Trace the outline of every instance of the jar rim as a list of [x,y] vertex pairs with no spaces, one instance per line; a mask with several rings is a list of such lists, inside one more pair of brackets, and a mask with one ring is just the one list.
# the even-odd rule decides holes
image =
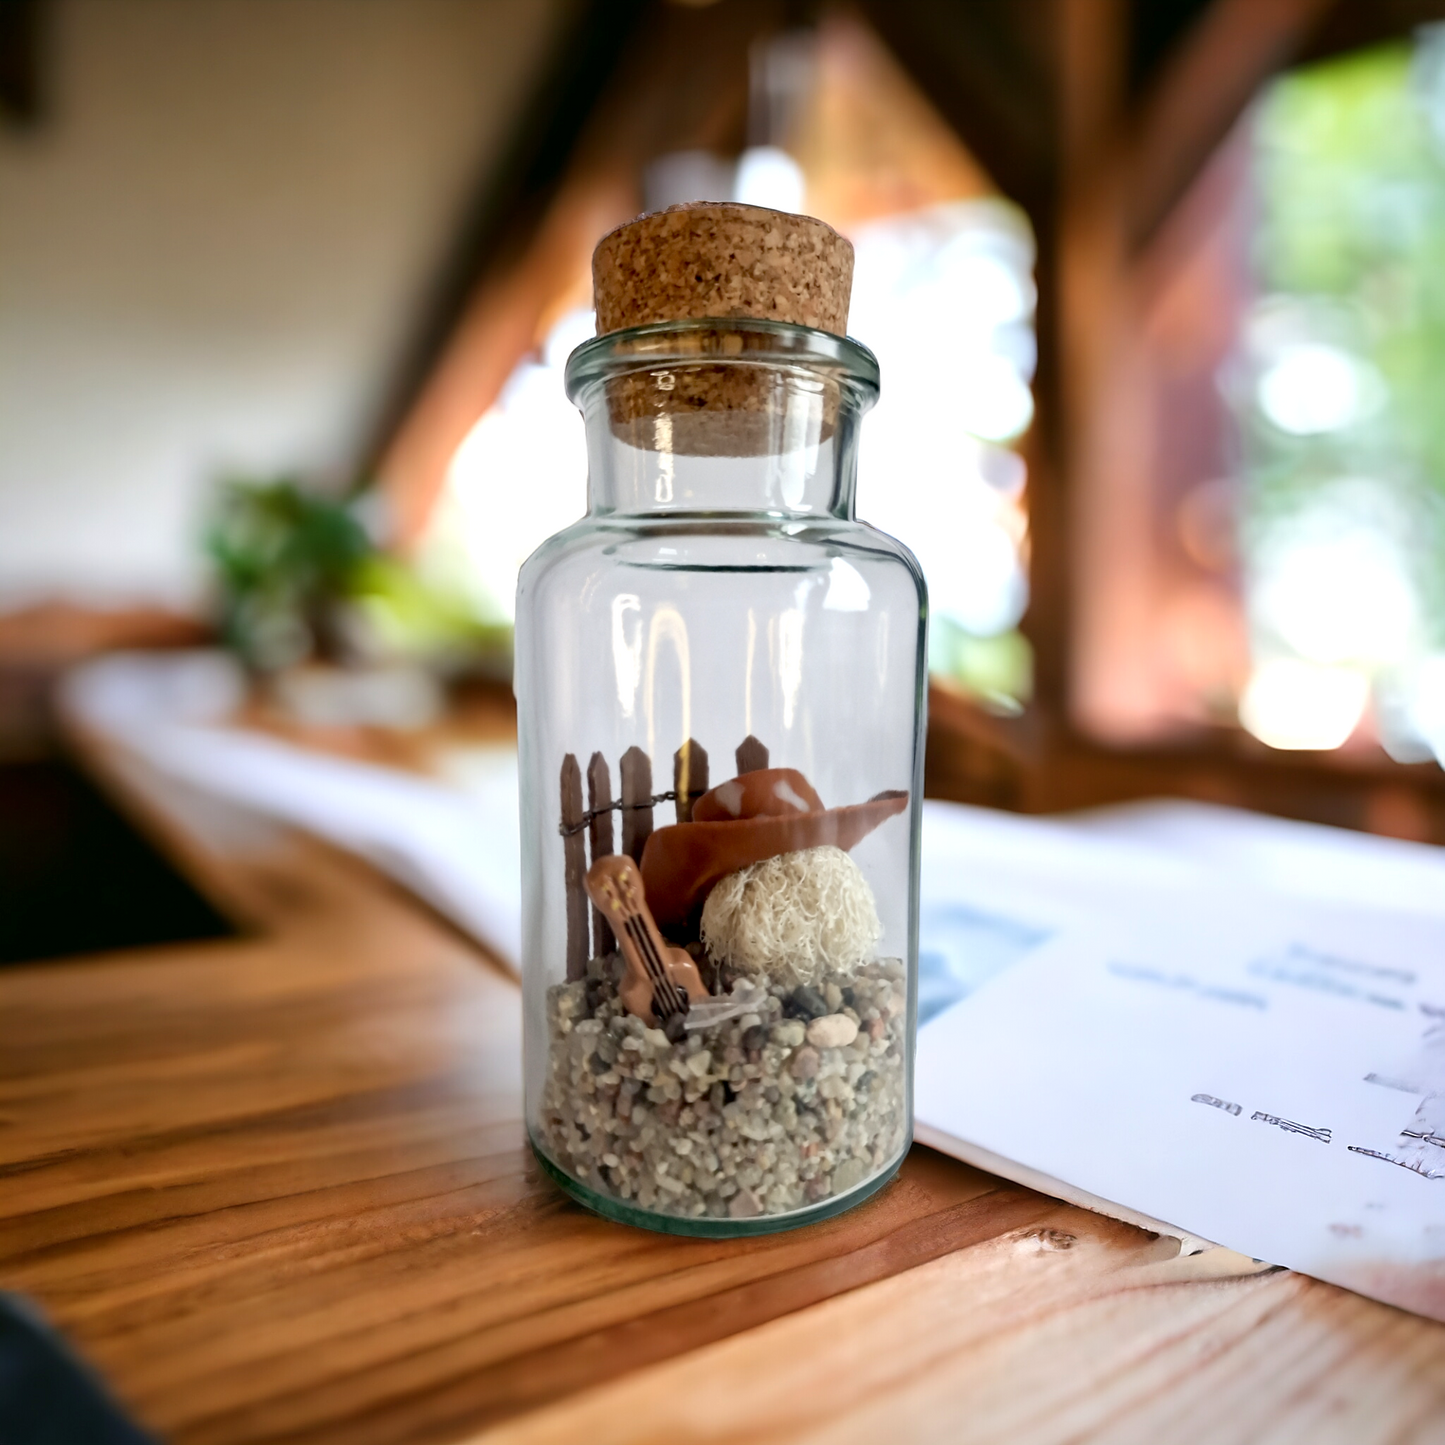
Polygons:
[[852,338],[788,322],[752,317],[700,317],[653,323],[606,333],[583,342],[570,353],[564,370],[567,397],[578,404],[582,392],[595,382],[661,366],[715,365],[721,363],[799,367],[833,373],[838,379],[867,394],[867,405],[876,400],[881,385],[878,361],[870,349]]

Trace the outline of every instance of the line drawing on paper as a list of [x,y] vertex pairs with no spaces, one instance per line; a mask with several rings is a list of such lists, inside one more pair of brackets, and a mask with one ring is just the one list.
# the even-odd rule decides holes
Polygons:
[[1328,1127],[1314,1128],[1261,1111],[1256,1111],[1251,1115],[1253,1121],[1260,1121],[1278,1127],[1287,1132],[1296,1133],[1326,1144],[1332,1143],[1332,1130]]
[[1349,1145],[1349,1151],[1395,1165],[1415,1172],[1427,1179],[1434,1180],[1445,1178],[1445,1170],[1428,1170],[1421,1161],[1412,1161],[1397,1158],[1387,1153],[1359,1146]]
[[1236,1116],[1240,1115],[1242,1111],[1242,1105],[1225,1101],[1204,1093],[1196,1093],[1191,1096],[1191,1101],[1205,1104]]

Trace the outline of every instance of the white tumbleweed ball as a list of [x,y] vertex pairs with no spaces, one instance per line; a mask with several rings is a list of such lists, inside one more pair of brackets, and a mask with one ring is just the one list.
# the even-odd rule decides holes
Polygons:
[[701,916],[701,937],[711,959],[744,973],[794,977],[799,984],[813,981],[823,967],[839,970],[853,969],[867,957],[882,933],[872,891],[854,860],[838,847],[824,846],[775,856],[725,876],[709,893]]

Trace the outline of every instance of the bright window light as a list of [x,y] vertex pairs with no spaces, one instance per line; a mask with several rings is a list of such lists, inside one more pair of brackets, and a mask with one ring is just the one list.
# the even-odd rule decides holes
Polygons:
[[1343,429],[1379,409],[1384,385],[1372,366],[1335,346],[1314,343],[1291,346],[1262,374],[1258,384],[1259,405],[1267,418],[1281,430],[1296,436],[1314,435]]
[[1423,660],[1409,675],[1408,722],[1412,731],[1429,749],[1437,760],[1445,766],[1445,654],[1437,654]]
[[739,161],[733,187],[733,199],[739,202],[790,212],[803,212],[806,187],[803,171],[796,160],[785,151],[775,146],[754,146],[744,151]]
[[1333,750],[1343,744],[1359,724],[1371,691],[1369,675],[1355,668],[1324,666],[1291,658],[1277,658],[1257,664],[1241,699],[1240,720],[1248,731],[1267,745],[1279,749]]
[[1018,436],[1031,422],[1035,292],[1032,236],[1020,213],[1002,201],[977,200],[943,205],[869,224],[857,230],[854,293],[849,329],[877,353],[885,380],[882,399],[863,431],[858,514],[911,546],[928,580],[932,613],[974,637],[991,637],[1015,627],[1027,605],[1028,591],[1021,550],[1027,528],[1021,505],[1023,461],[1000,445]]
[[1250,606],[1257,625],[1269,629],[1303,659],[1326,664],[1350,663],[1376,668],[1404,661],[1411,652],[1417,625],[1417,600],[1398,549],[1376,533],[1360,528],[1322,539],[1286,534],[1274,547],[1261,549],[1261,563]]
[[577,310],[564,315],[549,332],[539,359],[524,361],[511,375],[496,403],[479,419],[458,448],[448,469],[445,492],[431,530],[434,543],[460,551],[480,614],[509,622],[514,618],[517,575],[522,563],[548,536],[577,520],[585,509],[586,448],[583,427],[564,391],[563,371],[569,351],[595,332],[595,318],[591,310]]
[[[973,637],[990,638],[1016,626],[1029,596],[1021,552],[1026,532],[1021,496],[1025,479],[1023,461],[1000,444],[1019,435],[1032,418],[1033,316],[1032,239],[1016,210],[995,200],[943,205],[871,224],[858,232],[851,330],[877,351],[885,378],[884,399],[863,429],[859,514],[912,546],[928,578],[934,613]],[[430,545],[453,553],[452,571],[467,575],[482,616],[511,621],[519,566],[545,538],[577,518],[584,502],[585,446],[582,424],[562,390],[568,352],[595,330],[590,310],[566,314],[547,335],[541,354],[518,365],[495,404],[480,418],[455,453],[431,531]],[[750,163],[781,186],[785,171],[758,148],[744,155],[738,194]],[[830,606],[849,607],[862,580],[839,575],[830,580]],[[794,174],[797,163],[778,151]]]

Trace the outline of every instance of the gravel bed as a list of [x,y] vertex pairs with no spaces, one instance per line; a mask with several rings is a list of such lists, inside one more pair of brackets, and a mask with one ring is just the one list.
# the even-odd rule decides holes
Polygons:
[[755,1011],[673,1041],[624,1011],[615,990],[622,963],[613,955],[590,963],[588,979],[553,986],[548,992],[549,1063],[540,1114],[541,1141],[556,1164],[591,1189],[670,1216],[746,1218],[785,1213],[849,1192],[895,1161],[905,1142],[904,1068],[907,1017],[904,969],[900,959],[873,960],[845,973],[825,972],[812,987],[769,981]]

